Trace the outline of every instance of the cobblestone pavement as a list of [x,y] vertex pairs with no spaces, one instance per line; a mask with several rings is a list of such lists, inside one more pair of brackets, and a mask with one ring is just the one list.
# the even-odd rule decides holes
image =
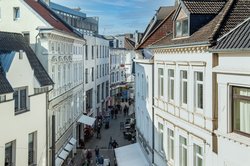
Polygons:
[[[110,159],[110,162],[111,166],[114,166],[114,150],[108,148],[110,137],[117,142],[119,147],[124,146],[130,144],[129,140],[124,139],[123,132],[123,130],[120,130],[120,122],[124,122],[126,118],[130,118],[128,116],[124,117],[123,112],[120,113],[118,113],[117,119],[112,119],[110,120],[110,124],[108,129],[105,129],[104,125],[102,126],[101,133],[101,138],[96,138],[96,132],[95,134],[89,141],[85,143],[85,148],[91,150],[93,155],[92,159],[92,163],[91,166],[95,166],[96,165],[95,160],[95,154],[94,150],[96,146],[98,146],[100,150],[100,155],[105,159]],[[75,163],[74,165],[77,166],[83,166],[84,157],[84,150],[80,149],[77,152],[77,154],[74,159]],[[130,109],[129,108],[130,114],[133,110],[133,106],[131,104]],[[121,103],[123,109],[125,103]]]

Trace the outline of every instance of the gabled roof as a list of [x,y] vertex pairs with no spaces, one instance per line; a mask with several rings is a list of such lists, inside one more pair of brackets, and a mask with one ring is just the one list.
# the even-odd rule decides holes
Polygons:
[[13,92],[14,91],[8,80],[6,78],[5,74],[1,68],[1,64],[0,66],[0,94],[4,94]]
[[233,50],[250,50],[250,16],[248,19],[234,29],[230,32],[226,34],[218,41],[216,46],[213,47],[213,51],[223,51],[228,50],[226,51]]
[[39,0],[23,0],[35,11],[45,20],[54,28],[60,31],[66,32],[76,36],[81,37],[80,33],[76,33],[78,32],[73,29],[75,28],[73,28],[62,19],[51,9],[43,2]]
[[[144,47],[146,42],[157,30],[169,17],[170,19],[171,14],[175,11],[175,7],[173,6],[169,6],[171,7],[161,7],[159,10],[157,15],[161,15],[158,17],[157,16],[157,20],[154,25],[147,33],[148,34],[144,34],[146,33],[143,34],[147,36],[143,36],[144,41],[140,41],[140,42],[136,49],[140,49]],[[152,24],[152,20],[147,27],[147,28],[151,26],[149,25]],[[146,28],[145,32],[148,30]],[[147,43],[146,45],[148,45]]]
[[135,42],[130,39],[126,37],[125,38],[125,48],[127,49],[134,50],[135,48]]
[[186,7],[188,11],[192,14],[218,14],[222,8],[225,4],[226,3],[225,0],[183,0],[183,3]]
[[27,43],[22,35],[22,34],[15,33],[3,32],[0,31],[0,56],[6,54],[1,54],[1,52],[9,52],[13,51],[18,52],[21,50],[23,50],[26,54],[28,59],[31,66],[34,71],[34,74],[41,86],[41,87],[45,86],[52,85],[54,84],[52,80],[42,65],[33,51],[30,47],[28,43]]
[[237,25],[243,21],[250,16],[250,11],[248,12],[250,8],[250,1],[248,0],[228,0],[227,2],[217,16],[208,23],[199,29],[190,36],[185,38],[175,39],[173,41],[173,34],[168,35],[164,36],[159,40],[151,45],[151,47],[173,47],[181,45],[190,45],[202,43],[206,43],[210,45],[212,44],[213,45],[218,38],[232,29]]

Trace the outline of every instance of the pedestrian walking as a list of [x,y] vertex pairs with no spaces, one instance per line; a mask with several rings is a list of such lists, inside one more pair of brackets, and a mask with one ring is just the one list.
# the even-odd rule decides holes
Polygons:
[[101,134],[100,131],[101,129],[99,125],[97,128],[97,133],[96,138],[101,138]]
[[86,159],[87,157],[87,165],[90,166],[92,157],[92,152],[89,150],[87,150]]
[[108,148],[109,149],[113,148],[112,147],[112,137],[110,137]]
[[118,147],[118,144],[115,139],[112,144],[113,149],[114,149]]
[[114,108],[111,108],[111,118],[114,119]]
[[115,111],[115,119],[117,119],[118,109],[116,106]]
[[126,104],[123,109],[124,116],[125,118],[126,114],[127,109]]

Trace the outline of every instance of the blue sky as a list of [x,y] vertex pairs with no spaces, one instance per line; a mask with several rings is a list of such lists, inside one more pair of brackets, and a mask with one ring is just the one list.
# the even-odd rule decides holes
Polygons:
[[99,16],[99,33],[106,35],[113,35],[127,33],[134,33],[136,29],[143,33],[145,29],[150,20],[154,15],[156,10],[161,6],[168,6],[174,4],[174,0],[51,0],[51,1],[59,4],[65,6],[72,8],[79,7],[83,10],[80,10],[88,15],[87,16]]

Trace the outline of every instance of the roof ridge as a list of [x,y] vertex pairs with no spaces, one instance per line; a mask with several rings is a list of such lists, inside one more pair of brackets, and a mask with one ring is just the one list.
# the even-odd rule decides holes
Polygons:
[[217,41],[220,41],[221,40],[232,33],[232,32],[236,30],[244,24],[249,21],[250,21],[250,17],[249,17],[235,27],[225,34],[219,38],[218,39]]
[[215,27],[212,33],[208,38],[210,43],[212,44],[216,42],[214,41],[216,36],[219,32],[220,29],[222,25],[222,22],[225,21],[225,18],[228,13],[230,10],[232,6],[235,1],[236,0],[228,0],[224,7],[225,9],[225,10],[224,12],[222,8],[222,12],[221,10],[222,14],[219,20],[215,26]]

